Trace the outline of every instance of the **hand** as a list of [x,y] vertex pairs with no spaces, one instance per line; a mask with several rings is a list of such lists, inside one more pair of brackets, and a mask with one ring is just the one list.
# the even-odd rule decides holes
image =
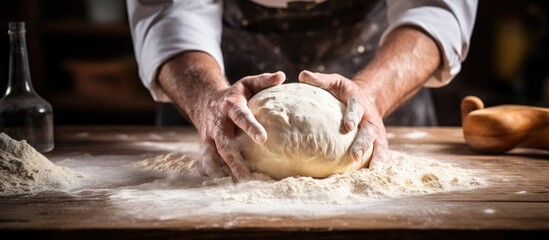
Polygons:
[[375,96],[368,94],[365,90],[369,87],[359,81],[352,81],[338,74],[332,74],[314,73],[307,71],[302,71],[299,76],[299,82],[310,84],[326,90],[339,100],[347,104],[347,108],[344,117],[344,126],[346,130],[350,131],[354,129],[358,126],[360,128],[353,144],[351,145],[349,153],[354,161],[361,159],[369,147],[373,145],[373,152],[370,167],[381,167],[392,162],[387,140],[386,137],[386,132],[380,112],[374,103]]
[[285,75],[282,71],[272,74],[264,74],[246,77],[240,80],[233,85],[221,91],[214,92],[212,95],[202,97],[210,97],[205,106],[201,106],[203,110],[198,128],[200,136],[200,141],[201,165],[206,174],[213,178],[231,176],[240,181],[249,179],[251,175],[249,170],[244,162],[239,149],[236,143],[236,135],[237,127],[241,129],[248,135],[257,142],[261,144],[267,140],[267,132],[255,118],[247,105],[248,100],[258,92],[264,89],[281,84],[285,79]]

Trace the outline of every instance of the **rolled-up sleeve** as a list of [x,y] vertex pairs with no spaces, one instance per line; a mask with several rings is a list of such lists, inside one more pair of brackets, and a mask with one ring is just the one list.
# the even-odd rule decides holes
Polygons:
[[139,66],[139,75],[143,83],[150,91],[154,99],[161,102],[169,102],[170,100],[159,85],[156,78],[160,66],[168,59],[179,53],[187,51],[200,51],[210,54],[218,63],[223,71],[223,59],[220,47],[222,27],[222,0],[127,0],[128,15],[136,58]]
[[399,27],[405,25],[412,25],[421,29],[431,36],[437,44],[441,52],[443,62],[440,66],[426,83],[425,87],[439,87],[447,84],[461,71],[461,63],[466,58],[474,25],[478,1],[475,0],[386,0],[388,9],[388,13],[389,26],[382,36],[380,44],[383,44],[384,39],[390,32]]

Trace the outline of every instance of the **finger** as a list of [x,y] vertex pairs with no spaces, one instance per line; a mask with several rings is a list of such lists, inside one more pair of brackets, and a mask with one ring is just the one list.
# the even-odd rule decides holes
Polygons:
[[235,179],[234,175],[231,171],[229,167],[224,163],[223,162],[223,167],[222,167],[224,172],[229,176],[231,176],[232,179]]
[[310,72],[310,71],[305,70],[300,73],[298,78],[300,82],[309,84],[323,89],[327,90],[332,88],[332,85],[336,82],[331,78],[327,78],[323,77],[324,74]]
[[349,84],[353,82],[338,74],[333,74],[315,73],[305,70],[300,73],[299,78],[300,82],[309,84],[323,89],[329,92],[340,101],[345,102],[347,97],[350,96],[349,89],[352,89]]
[[217,153],[216,147],[212,140],[208,140],[200,147],[201,157],[202,157],[201,161],[201,165],[202,169],[209,177],[214,178],[219,178],[229,176],[223,169],[223,164],[222,166],[223,161]]
[[[322,88],[331,92],[332,90],[335,91],[338,89],[342,89],[343,85],[346,81],[344,80],[351,81],[338,74],[328,74],[315,72],[315,73],[305,70],[299,74],[299,82],[305,83]],[[336,95],[336,92],[332,92],[332,94]]]
[[244,104],[235,104],[228,107],[227,112],[230,119],[251,138],[255,140],[258,143],[263,144],[267,139],[267,133],[264,127],[258,122],[249,108]]
[[286,80],[286,76],[283,71],[279,71],[275,73],[266,73],[258,75],[253,76],[249,76],[242,79],[240,81],[244,86],[245,88],[249,90],[252,95],[253,95],[260,91],[264,89],[282,84]]
[[238,181],[243,181],[251,179],[251,174],[248,168],[245,164],[238,148],[235,142],[234,136],[223,135],[215,142],[217,150],[219,154],[223,159],[234,175]]
[[365,111],[363,104],[359,102],[356,98],[352,97],[350,97],[347,102],[346,112],[344,118],[344,124],[345,128],[349,131],[353,130],[357,125],[357,124],[360,120],[360,116],[363,116]]
[[354,161],[358,161],[362,159],[364,155],[372,145],[376,137],[376,127],[369,122],[365,122],[360,128],[356,137],[350,149],[349,153]]
[[382,138],[377,138],[374,144],[374,148],[372,156],[372,159],[370,163],[370,168],[373,169],[382,169],[387,166],[393,163],[392,157],[390,151],[387,140]]

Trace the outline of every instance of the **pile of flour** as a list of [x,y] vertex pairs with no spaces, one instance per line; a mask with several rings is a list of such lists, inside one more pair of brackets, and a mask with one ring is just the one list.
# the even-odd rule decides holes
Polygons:
[[38,152],[24,140],[20,141],[13,140],[6,134],[0,132],[0,196],[16,195],[23,194],[29,194],[47,190],[66,190],[76,187],[83,176],[67,168],[63,167],[57,166],[51,162],[44,156]]
[[[168,182],[159,181],[142,186],[151,191],[161,190],[154,185],[157,184],[165,189],[175,189],[172,193],[176,195],[186,196],[185,191],[191,191],[195,194],[203,196],[202,200],[221,204],[225,206],[234,206],[244,204],[259,204],[263,203],[276,204],[306,204],[339,205],[363,203],[368,200],[393,198],[445,192],[469,190],[483,187],[487,184],[485,180],[479,177],[481,173],[471,170],[462,168],[430,159],[416,157],[398,152],[393,150],[392,154],[395,164],[381,169],[362,169],[351,173],[335,174],[323,179],[317,179],[309,177],[291,177],[276,181],[263,174],[254,173],[252,181],[234,184],[230,177],[203,181],[192,186],[176,182],[172,176]],[[142,168],[183,176],[196,175],[196,161],[181,153],[172,153],[153,157],[138,163]]]

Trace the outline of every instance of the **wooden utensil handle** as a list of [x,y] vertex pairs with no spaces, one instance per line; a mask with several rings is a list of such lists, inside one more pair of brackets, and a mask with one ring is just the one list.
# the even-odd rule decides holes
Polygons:
[[476,110],[483,109],[484,108],[484,104],[481,99],[475,96],[467,96],[462,100],[461,105],[461,116],[462,120],[471,112]]

